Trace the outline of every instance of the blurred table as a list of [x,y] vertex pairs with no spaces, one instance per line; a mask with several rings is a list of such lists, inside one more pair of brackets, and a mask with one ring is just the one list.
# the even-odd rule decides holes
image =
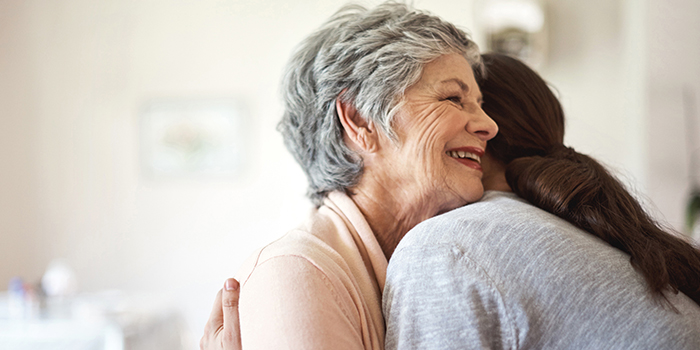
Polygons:
[[34,320],[0,320],[0,349],[7,350],[56,350],[60,349],[85,350],[125,350],[123,333],[118,325],[101,322],[94,322],[71,320],[59,320],[38,319]]
[[7,293],[0,293],[0,350],[138,350],[171,349],[178,350],[184,348],[181,336],[184,332],[183,320],[177,313],[167,308],[155,307],[159,303],[152,298],[128,297],[120,293],[108,293],[78,296],[29,312],[19,313],[13,309],[15,301],[10,298]]

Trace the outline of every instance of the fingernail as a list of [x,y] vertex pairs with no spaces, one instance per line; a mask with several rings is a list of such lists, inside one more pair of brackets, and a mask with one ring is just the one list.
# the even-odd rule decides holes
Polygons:
[[225,289],[228,291],[234,291],[238,289],[239,287],[239,286],[238,282],[234,279],[227,279],[225,283]]

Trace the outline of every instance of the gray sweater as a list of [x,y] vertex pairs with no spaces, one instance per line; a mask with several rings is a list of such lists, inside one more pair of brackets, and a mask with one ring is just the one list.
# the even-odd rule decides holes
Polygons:
[[390,260],[383,298],[383,306],[387,329],[385,349],[700,349],[700,307],[684,294],[666,293],[679,314],[655,301],[649,292],[641,275],[631,267],[628,255],[557,217],[533,206],[511,193],[487,192],[481,201],[430,219],[417,226],[403,238]]

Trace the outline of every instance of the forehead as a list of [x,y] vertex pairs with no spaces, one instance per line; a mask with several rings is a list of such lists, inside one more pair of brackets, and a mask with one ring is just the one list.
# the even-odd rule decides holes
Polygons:
[[463,90],[473,93],[479,91],[471,66],[463,56],[458,54],[450,54],[441,56],[425,65],[421,77],[414,87],[419,88],[437,88],[441,86],[453,85]]

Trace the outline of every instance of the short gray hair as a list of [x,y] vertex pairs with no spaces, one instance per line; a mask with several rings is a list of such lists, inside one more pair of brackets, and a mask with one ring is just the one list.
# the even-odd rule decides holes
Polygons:
[[392,125],[393,117],[401,106],[405,90],[419,80],[425,64],[445,54],[456,53],[463,55],[476,71],[483,70],[478,48],[463,31],[436,16],[412,8],[403,3],[386,2],[370,10],[358,5],[346,5],[299,45],[288,63],[282,85],[285,110],[283,117],[278,126],[286,146],[306,173],[309,183],[307,194],[316,205],[320,205],[326,195],[333,190],[346,190],[357,184],[363,172],[363,161],[347,147],[343,140],[343,129],[336,112],[336,99],[353,104],[363,118],[374,123],[380,131],[397,142]]

